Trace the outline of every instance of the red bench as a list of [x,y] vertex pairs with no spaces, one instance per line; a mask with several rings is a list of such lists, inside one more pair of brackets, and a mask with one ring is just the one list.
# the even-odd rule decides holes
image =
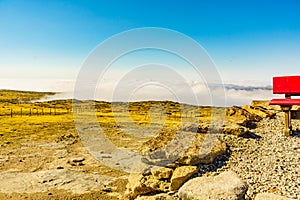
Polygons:
[[287,137],[288,136],[290,135],[292,130],[291,121],[292,118],[299,118],[299,112],[291,112],[291,109],[293,105],[300,105],[300,99],[293,99],[290,97],[295,96],[300,96],[300,76],[283,76],[281,77],[273,77],[273,94],[285,94],[285,98],[281,99],[273,99],[268,103],[271,105],[280,105],[283,112],[284,110],[285,114],[285,128],[284,133]]

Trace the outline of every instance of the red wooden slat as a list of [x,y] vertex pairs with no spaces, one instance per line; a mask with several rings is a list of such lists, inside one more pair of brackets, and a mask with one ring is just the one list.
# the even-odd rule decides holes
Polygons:
[[273,93],[275,94],[279,94],[296,95],[300,95],[300,76],[284,76],[280,77],[273,77]]
[[268,103],[271,105],[276,105],[289,106],[296,105],[300,105],[300,99],[273,99]]

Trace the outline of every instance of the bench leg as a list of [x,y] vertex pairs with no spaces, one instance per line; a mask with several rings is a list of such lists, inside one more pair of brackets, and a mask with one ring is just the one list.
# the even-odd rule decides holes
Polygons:
[[291,126],[291,110],[290,112],[291,107],[289,106],[284,106],[283,108],[282,106],[282,110],[285,114],[285,124],[284,135],[286,136],[290,136],[291,134],[292,127]]

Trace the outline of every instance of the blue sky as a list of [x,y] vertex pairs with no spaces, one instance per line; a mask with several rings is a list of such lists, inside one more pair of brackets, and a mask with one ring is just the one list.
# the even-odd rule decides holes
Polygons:
[[282,75],[299,74],[300,64],[300,2],[295,0],[280,0],[266,1],[251,0],[246,1],[234,0],[213,0],[161,1],[157,0],[145,1],[138,0],[118,1],[114,0],[92,1],[74,0],[70,1],[56,0],[47,1],[33,0],[0,0],[0,78],[47,78],[74,79],[86,57],[98,44],[114,34],[134,28],[145,27],[163,27],[178,31],[194,39],[202,45],[211,56],[225,81],[252,80],[270,82],[273,75]]

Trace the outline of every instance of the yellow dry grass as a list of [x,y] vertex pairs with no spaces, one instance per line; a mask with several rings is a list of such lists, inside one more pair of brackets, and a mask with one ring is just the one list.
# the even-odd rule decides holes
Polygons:
[[[0,90],[0,145],[3,146],[22,143],[22,141],[56,141],[65,135],[71,134],[76,135],[76,131],[74,123],[74,117],[72,111],[72,100],[60,100],[45,102],[32,102],[33,99],[43,98],[47,95],[53,95],[54,93],[28,92],[5,90]],[[199,107],[181,104],[168,101],[147,101],[143,102],[119,103],[112,104],[105,102],[93,102],[99,124],[115,145],[122,147],[126,137],[133,145],[131,148],[137,148],[137,144],[133,142],[142,138],[136,138],[136,135],[132,135],[131,132],[118,127],[118,124],[122,124],[122,126],[132,126],[132,123],[138,127],[150,128],[160,126],[162,131],[170,132],[170,130],[176,131],[182,122],[188,122],[198,119],[201,121],[208,121],[211,119],[212,107]],[[73,110],[73,112],[84,112],[84,107],[92,101],[84,101],[80,103],[83,109]],[[156,135],[151,135],[142,139],[143,142],[154,137]],[[125,138],[121,141],[120,138]],[[124,146],[131,146],[127,144]]]

